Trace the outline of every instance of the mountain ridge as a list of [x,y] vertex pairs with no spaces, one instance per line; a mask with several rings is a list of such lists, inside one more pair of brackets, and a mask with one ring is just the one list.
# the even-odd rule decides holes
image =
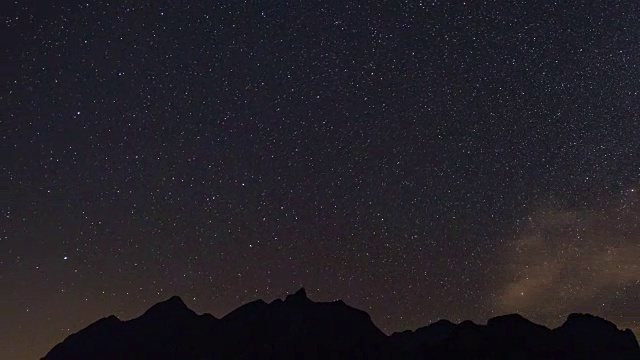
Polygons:
[[269,303],[260,299],[244,304],[220,318],[207,314],[198,314],[189,308],[179,296],[173,296],[152,306],[139,317],[124,321],[112,315],[98,320],[68,337],[49,351],[43,360],[94,359],[281,359],[436,359],[441,358],[464,359],[502,359],[509,358],[532,359],[556,359],[600,358],[633,359],[640,358],[640,349],[634,333],[629,329],[621,330],[613,323],[592,314],[570,314],[562,325],[553,329],[535,323],[518,314],[509,314],[493,317],[484,325],[466,321],[456,324],[444,319],[420,328],[385,334],[376,326],[367,312],[350,306],[340,300],[331,302],[316,302],[308,298],[305,288]]

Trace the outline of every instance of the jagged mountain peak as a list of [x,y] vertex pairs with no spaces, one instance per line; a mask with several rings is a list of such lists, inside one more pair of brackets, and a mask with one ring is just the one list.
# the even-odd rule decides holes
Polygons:
[[542,326],[532,322],[519,314],[508,314],[506,315],[497,316],[492,318],[487,321],[487,326],[509,326],[507,327],[516,326],[533,326],[537,327]]
[[165,300],[160,302],[150,307],[139,319],[158,318],[174,318],[180,316],[190,316],[195,314],[184,302],[179,296],[173,296]]
[[567,319],[561,327],[569,326],[571,327],[575,326],[579,327],[587,325],[596,325],[610,328],[611,329],[617,329],[616,325],[609,321],[595,315],[583,313],[572,313],[568,315]]
[[430,325],[428,326],[455,326],[456,324],[446,319],[440,319]]
[[292,294],[287,295],[285,302],[299,302],[310,301],[307,295],[307,293],[304,287],[302,287],[294,293]]
[[640,359],[640,350],[632,331],[618,331],[615,325],[599,317],[587,314],[571,314],[563,326],[553,330],[534,323],[516,313],[492,318],[483,326],[467,320],[457,325],[443,319],[424,327],[387,336],[376,327],[367,313],[339,301],[326,303],[310,301],[305,290],[301,289],[269,304],[262,300],[250,302],[231,312],[221,320],[209,315],[197,316],[177,295],[154,305],[138,318],[123,322],[114,316],[101,319],[69,337],[52,349],[44,359],[55,360],[90,358],[95,360],[120,359],[156,359],[164,360],[180,358],[209,359],[219,358],[338,359],[366,358],[370,359],[425,358],[519,358],[536,359],[549,358],[578,359],[588,357],[596,359]]

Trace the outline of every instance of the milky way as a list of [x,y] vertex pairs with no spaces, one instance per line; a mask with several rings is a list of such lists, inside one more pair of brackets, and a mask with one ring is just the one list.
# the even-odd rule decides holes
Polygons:
[[634,189],[629,189],[625,194],[613,198],[600,198],[585,207],[577,208],[552,202],[540,208],[523,220],[515,240],[505,244],[504,258],[506,277],[496,305],[496,310],[500,312],[518,312],[534,319],[560,326],[567,312],[599,312],[620,326],[637,327],[640,316],[633,309],[640,301],[640,240],[640,194]]
[[440,319],[485,321],[494,315],[517,311],[551,327],[559,324],[568,312],[583,311],[609,318],[622,327],[640,328],[638,290],[640,151],[640,1],[575,4],[511,4],[398,1],[389,3],[269,1],[255,2],[93,2],[61,5],[27,1],[3,5],[2,130],[2,217],[0,221],[0,352],[15,360],[37,358],[62,339],[104,315],[132,318],[156,302],[179,294],[192,309],[221,316],[245,302],[261,297],[269,301],[305,285],[312,300],[341,300],[367,311],[384,332],[418,327]]

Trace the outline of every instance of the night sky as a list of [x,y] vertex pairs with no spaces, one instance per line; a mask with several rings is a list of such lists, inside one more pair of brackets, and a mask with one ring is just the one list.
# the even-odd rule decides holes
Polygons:
[[547,326],[559,326],[570,312],[590,312],[615,322],[619,327],[640,330],[640,22],[640,1],[534,3],[417,1],[361,2],[347,1],[93,2],[84,3],[20,1],[2,6],[2,208],[0,248],[0,354],[12,359],[37,359],[71,333],[110,313],[129,320],[160,300],[179,294],[192,309],[220,316],[253,299],[273,300],[304,286],[314,301],[342,300],[369,313],[384,332],[415,328],[443,318],[483,322],[495,315],[516,312]]

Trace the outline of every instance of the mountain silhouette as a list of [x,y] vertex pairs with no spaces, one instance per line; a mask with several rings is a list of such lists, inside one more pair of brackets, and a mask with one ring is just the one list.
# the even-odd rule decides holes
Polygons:
[[366,312],[349,306],[340,300],[332,302],[315,302],[309,299],[304,288],[295,293],[269,303],[259,300],[245,304],[220,319],[207,314],[199,315],[188,308],[180,298],[176,296],[154,305],[138,318],[126,321],[110,316],[99,320],[55,346],[43,359],[47,360],[108,359],[385,359],[640,359],[640,349],[633,333],[629,330],[621,331],[611,322],[589,314],[571,314],[563,325],[553,330],[534,323],[517,314],[494,317],[483,326],[467,320],[457,325],[444,319],[413,331],[404,331],[387,336],[375,326]]

